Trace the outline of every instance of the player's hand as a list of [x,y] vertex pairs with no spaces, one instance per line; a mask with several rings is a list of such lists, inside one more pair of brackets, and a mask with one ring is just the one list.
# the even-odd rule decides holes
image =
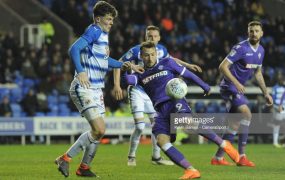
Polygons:
[[209,96],[211,93],[211,89],[209,88],[208,90],[204,90],[204,96]]
[[265,96],[266,102],[266,106],[272,106],[273,104],[273,100],[270,94],[266,94]]
[[236,84],[235,85],[239,94],[244,94],[245,92],[245,88],[242,84],[238,83]]
[[124,62],[121,68],[122,72],[123,71],[131,70],[132,66],[132,63],[128,61],[126,62]]
[[141,74],[144,73],[145,69],[144,71],[144,68],[138,65],[136,65],[132,64],[132,70],[136,72]]
[[116,85],[115,85],[112,91],[113,91],[114,96],[115,94],[115,99],[118,100],[122,100],[123,98],[123,92],[120,86]]
[[197,72],[202,73],[202,69],[197,65],[191,64],[189,64],[187,68],[193,71]]
[[91,85],[91,84],[88,77],[86,72],[81,72],[79,73],[78,73],[76,77],[79,81],[80,85],[84,88],[88,89]]
[[279,114],[280,113],[284,110],[283,106],[279,106],[278,109]]

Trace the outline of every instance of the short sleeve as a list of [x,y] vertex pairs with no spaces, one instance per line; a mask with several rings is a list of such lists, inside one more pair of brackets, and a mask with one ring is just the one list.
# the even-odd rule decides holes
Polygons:
[[161,44],[162,48],[163,54],[161,59],[167,58],[171,57],[170,56],[167,49],[163,46]]
[[238,61],[243,58],[243,49],[241,45],[237,45],[233,47],[230,52],[227,56],[227,58],[226,56],[227,60],[231,63],[235,63],[234,62]]
[[123,55],[121,59],[125,62],[128,61],[134,60],[135,59],[135,55],[134,48],[131,48],[128,52]]
[[83,38],[86,40],[87,40],[88,44],[90,44],[94,42],[95,41],[97,41],[102,32],[102,31],[99,27],[92,25],[90,25],[81,36]]

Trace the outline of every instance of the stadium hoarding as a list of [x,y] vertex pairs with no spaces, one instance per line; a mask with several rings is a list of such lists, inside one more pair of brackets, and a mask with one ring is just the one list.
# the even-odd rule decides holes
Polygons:
[[0,135],[15,136],[28,135],[32,135],[34,132],[34,123],[32,118],[0,118]]
[[[170,123],[171,133],[175,133],[178,129],[182,129],[189,133],[207,133],[208,130],[212,130],[217,133],[222,134],[228,130],[231,124],[238,124],[240,120],[244,119],[243,114],[239,113],[199,113],[195,114],[185,113],[172,113],[170,117]],[[272,123],[274,119],[275,115],[272,113],[253,113],[251,121],[250,126],[249,134],[272,134]]]

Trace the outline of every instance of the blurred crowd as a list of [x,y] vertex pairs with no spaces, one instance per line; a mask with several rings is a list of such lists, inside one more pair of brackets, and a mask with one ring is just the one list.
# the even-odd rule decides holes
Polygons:
[[[272,87],[275,83],[275,75],[285,73],[285,19],[280,17],[271,17],[266,14],[263,5],[257,0],[241,0],[237,1],[231,0],[201,0],[197,1],[191,0],[123,0],[117,1],[108,0],[118,9],[119,15],[115,22],[110,34],[110,41],[111,57],[119,59],[128,49],[144,40],[145,28],[149,25],[159,26],[161,30],[162,44],[166,46],[170,54],[175,57],[202,67],[203,73],[199,75],[211,85],[217,85],[221,77],[217,67],[230,50],[234,44],[247,38],[247,22],[254,20],[260,20],[264,26],[264,36],[261,42],[266,51],[263,65],[266,84]],[[66,52],[62,50],[60,44],[53,44],[45,45],[40,49],[19,47],[18,40],[14,38],[13,32],[0,35],[0,83],[17,83],[21,89],[22,96],[11,100],[14,103],[18,101],[28,117],[34,115],[38,111],[46,113],[52,111],[52,106],[48,100],[48,96],[68,96],[68,89],[74,73],[73,65]],[[92,21],[92,8],[97,0],[39,0],[46,6],[73,27],[75,35],[79,36]],[[120,102],[115,103],[111,98],[106,98],[106,106],[114,113],[118,108],[123,111],[125,107],[124,103]],[[106,95],[112,95],[113,77],[110,72],[106,80]],[[26,98],[27,100],[35,99],[35,109],[31,114],[30,107],[26,111],[25,104],[31,106],[32,102],[24,102]],[[71,112],[76,111],[69,101],[64,101]],[[41,100],[44,100],[44,105],[40,109]],[[254,85],[254,79],[247,84]],[[25,97],[31,95],[35,98]]]

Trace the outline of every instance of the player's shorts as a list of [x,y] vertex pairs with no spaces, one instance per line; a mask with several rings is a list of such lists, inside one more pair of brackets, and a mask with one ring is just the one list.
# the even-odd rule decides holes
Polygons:
[[185,99],[180,99],[182,100],[171,100],[161,103],[156,106],[157,114],[157,118],[156,116],[155,121],[152,128],[152,133],[156,136],[160,134],[165,134],[170,136],[171,138],[171,142],[174,142],[176,138],[176,134],[171,134],[170,129],[170,114],[173,113],[191,113],[191,109]]
[[95,89],[86,89],[81,86],[78,84],[76,85],[71,87],[70,91],[70,95],[72,100],[80,113],[83,115],[87,110],[91,109],[93,110],[89,112],[91,117],[97,117],[104,116],[105,112],[105,107],[104,102],[103,93],[101,88]]
[[143,113],[150,114],[156,113],[156,111],[154,109],[152,102],[147,94],[141,89],[135,86],[129,86],[128,89],[128,95],[130,102],[131,110],[133,114],[141,112]]
[[275,120],[280,121],[281,121],[285,120],[285,110],[283,110],[280,114],[278,111],[279,106],[278,105],[274,105],[274,112]]
[[236,108],[242,105],[247,105],[248,103],[248,101],[245,95],[243,94],[239,94],[237,93],[227,89],[228,88],[223,88],[221,87],[220,92],[221,96],[223,99],[225,101],[227,110],[229,111],[229,113],[232,108]]

